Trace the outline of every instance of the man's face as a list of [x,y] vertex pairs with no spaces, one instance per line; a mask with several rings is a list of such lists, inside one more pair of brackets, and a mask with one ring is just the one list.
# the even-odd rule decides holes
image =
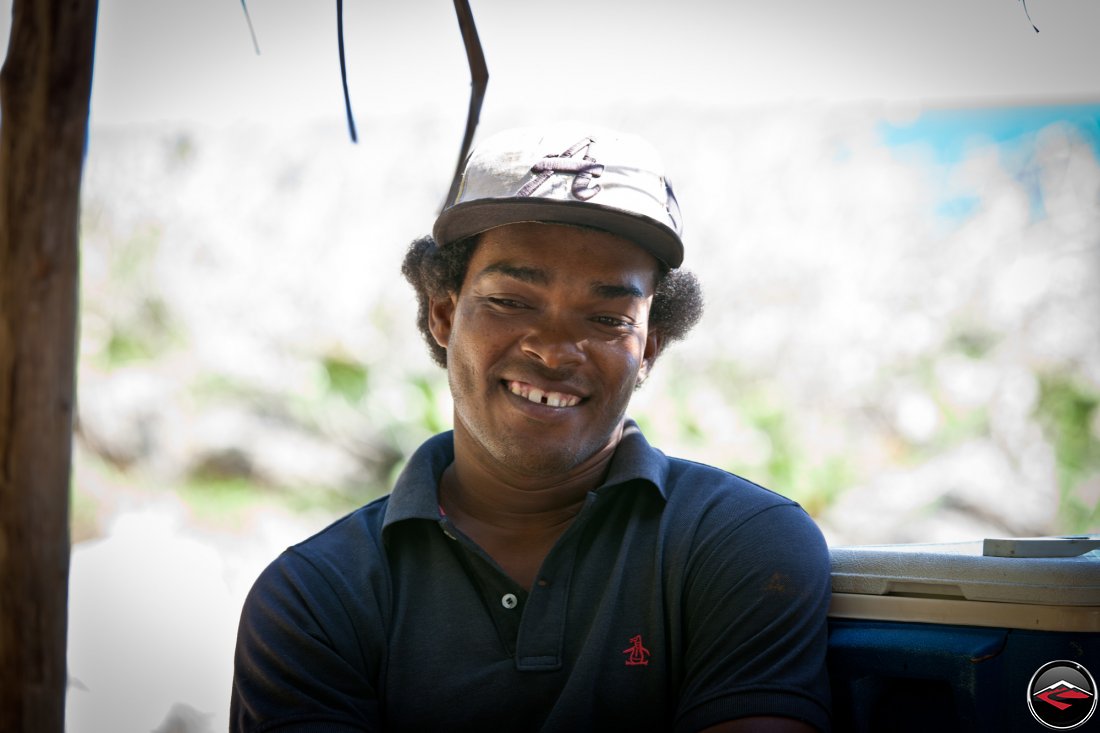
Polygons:
[[658,271],[658,261],[635,244],[609,233],[550,224],[526,223],[495,228],[484,234],[472,257],[460,293],[432,301],[430,323],[435,340],[447,348],[448,374],[455,407],[456,434],[470,435],[477,449],[509,470],[541,479],[564,475],[618,440],[630,395],[647,372],[660,349],[657,336],[648,332],[648,315]]

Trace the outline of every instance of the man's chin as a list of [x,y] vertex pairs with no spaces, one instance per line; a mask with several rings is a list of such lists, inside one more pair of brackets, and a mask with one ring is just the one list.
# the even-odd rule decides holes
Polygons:
[[529,445],[510,445],[505,447],[500,447],[493,452],[498,462],[512,472],[531,479],[549,479],[567,476],[591,456],[592,451],[570,451],[559,445],[551,449],[539,448]]
[[510,474],[516,478],[544,482],[557,482],[585,472],[587,465],[602,462],[601,456],[606,457],[620,438],[621,418],[617,425],[593,431],[593,425],[565,424],[549,425],[521,419],[517,421],[495,421],[491,424],[463,422],[456,412],[456,431],[464,432],[470,441],[470,446],[494,463],[497,468],[491,469],[503,476]]

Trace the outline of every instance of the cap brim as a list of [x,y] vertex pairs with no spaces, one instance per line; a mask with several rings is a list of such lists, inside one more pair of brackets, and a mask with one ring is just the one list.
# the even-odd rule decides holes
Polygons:
[[518,199],[480,199],[454,205],[441,213],[433,228],[433,237],[440,246],[458,241],[503,225],[525,222],[556,223],[590,227],[606,231],[632,241],[648,251],[669,268],[678,268],[683,261],[684,251],[680,238],[673,230],[647,217],[622,210],[589,202],[522,198]]

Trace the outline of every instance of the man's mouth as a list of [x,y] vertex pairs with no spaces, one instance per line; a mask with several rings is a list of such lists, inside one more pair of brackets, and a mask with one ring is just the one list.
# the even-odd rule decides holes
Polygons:
[[534,403],[560,408],[576,406],[581,400],[579,396],[553,391],[544,391],[524,382],[512,381],[505,381],[506,387],[512,393]]

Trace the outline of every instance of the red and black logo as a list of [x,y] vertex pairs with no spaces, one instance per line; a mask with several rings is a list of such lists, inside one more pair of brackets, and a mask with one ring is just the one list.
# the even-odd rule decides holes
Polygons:
[[1035,719],[1044,726],[1057,730],[1071,730],[1079,727],[1090,719],[1097,707],[1096,683],[1089,671],[1084,666],[1071,661],[1059,660],[1046,663],[1035,672],[1030,681],[1028,693],[1028,706]]

